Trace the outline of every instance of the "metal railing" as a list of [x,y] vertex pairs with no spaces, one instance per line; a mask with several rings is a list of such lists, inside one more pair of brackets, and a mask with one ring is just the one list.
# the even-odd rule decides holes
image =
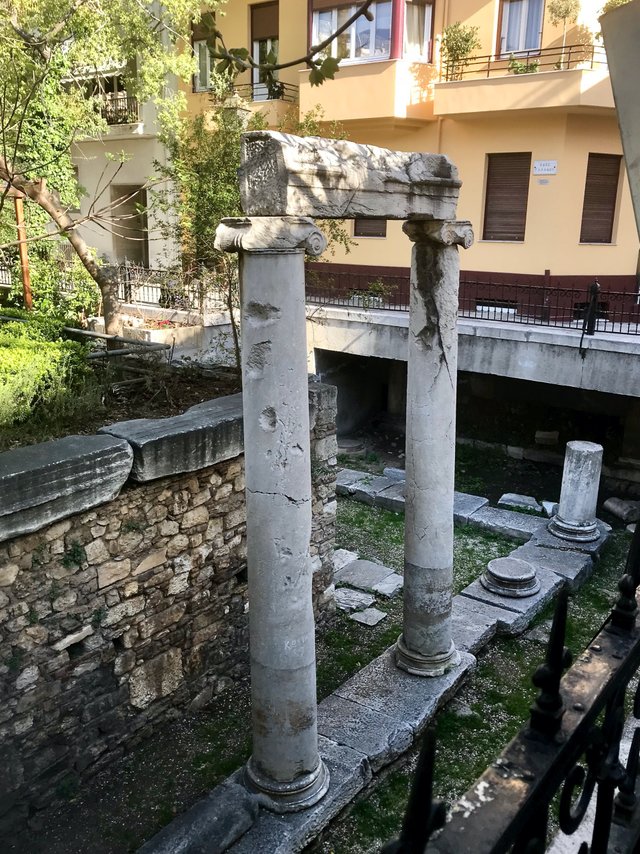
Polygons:
[[[473,319],[581,330],[586,317],[591,299],[590,287],[574,287],[566,288],[550,285],[478,281],[463,278],[460,283],[458,316]],[[409,275],[385,276],[375,280],[370,274],[350,272],[322,272],[312,270],[307,272],[307,301],[313,304],[339,307],[407,311],[409,306]],[[640,335],[640,308],[637,291],[615,291],[600,287],[595,308],[594,331],[633,335]]]
[[146,268],[132,265],[123,265],[118,267],[119,286],[118,291],[118,299],[124,302],[186,311],[191,310],[202,311],[205,294],[201,284],[194,281],[194,285],[186,285],[173,271]]
[[298,103],[299,97],[299,87],[295,85],[278,81],[276,81],[271,84],[259,83],[240,84],[233,87],[235,92],[244,100],[256,102],[262,101],[277,100],[289,103]]
[[101,115],[109,125],[117,125],[135,123],[139,121],[140,114],[138,98],[123,95],[106,96],[101,105]]
[[450,63],[445,62],[443,66],[443,74],[445,82],[469,78],[504,76],[508,74],[518,75],[543,71],[607,68],[606,54],[603,45],[583,44],[573,44],[562,47],[552,47],[510,52],[505,51],[502,55],[476,56]]
[[[625,572],[618,585],[619,599],[601,630],[564,676],[563,672],[571,663],[571,655],[565,646],[568,594],[566,586],[559,598],[548,641],[546,661],[536,669],[532,681],[539,690],[528,723],[453,808],[450,821],[445,825],[446,812],[443,804],[432,800],[434,741],[432,732],[426,736],[414,781],[400,838],[381,849],[383,854],[412,854],[418,852],[497,854],[536,854],[545,850],[552,803],[559,792],[558,817],[561,831],[571,836],[581,825],[594,794],[596,802],[590,844],[581,843],[579,854],[605,854],[609,851],[631,854],[638,851],[640,836],[640,802],[636,794],[640,744],[640,726],[635,727],[626,767],[620,760],[626,693],[640,664],[640,629],[636,624],[638,606],[636,590],[640,581],[640,524],[631,542]],[[640,688],[634,690],[633,717],[640,720]],[[431,835],[443,829],[431,843]]]

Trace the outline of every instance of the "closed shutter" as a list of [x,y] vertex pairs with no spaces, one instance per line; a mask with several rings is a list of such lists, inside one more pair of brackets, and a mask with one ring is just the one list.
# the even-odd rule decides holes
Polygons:
[[514,241],[524,241],[528,198],[529,178],[531,166],[531,152],[488,154],[488,162],[483,240]]
[[263,4],[251,6],[251,35],[252,41],[258,41],[266,39],[278,37],[279,32],[278,21],[278,2],[272,2]]
[[386,237],[386,220],[369,218],[355,218],[354,225],[354,237]]
[[611,243],[616,205],[620,171],[621,155],[596,154],[590,153],[588,159],[580,238],[580,243]]

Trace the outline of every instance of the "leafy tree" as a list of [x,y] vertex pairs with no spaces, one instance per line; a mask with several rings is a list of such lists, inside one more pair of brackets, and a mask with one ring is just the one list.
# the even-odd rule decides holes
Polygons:
[[[580,9],[580,0],[548,0],[546,7],[551,23],[555,26],[562,22],[563,26],[562,49],[563,56],[566,43],[566,38],[567,22],[574,23],[577,19]],[[561,59],[561,68],[563,61]]]
[[443,29],[441,45],[445,68],[445,80],[452,80],[461,79],[463,70],[468,64],[473,51],[479,49],[481,45],[478,35],[479,27],[475,26],[465,25],[460,22],[456,22]]

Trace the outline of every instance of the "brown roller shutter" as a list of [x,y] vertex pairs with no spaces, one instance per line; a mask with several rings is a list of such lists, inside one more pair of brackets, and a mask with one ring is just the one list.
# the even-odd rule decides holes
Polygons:
[[386,229],[387,227],[386,220],[369,218],[355,218],[354,223],[354,237],[386,237]]
[[488,154],[488,163],[483,240],[524,241],[528,198],[529,177],[531,166],[531,152]]
[[279,32],[278,21],[278,2],[274,2],[251,6],[251,38],[254,41],[277,37]]
[[580,243],[611,243],[616,205],[620,171],[621,155],[596,154],[590,153],[588,159],[583,206],[580,239]]

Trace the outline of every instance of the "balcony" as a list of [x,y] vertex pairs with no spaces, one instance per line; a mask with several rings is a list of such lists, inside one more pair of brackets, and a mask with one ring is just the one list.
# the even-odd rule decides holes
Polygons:
[[433,65],[406,59],[367,62],[342,65],[334,79],[319,87],[312,87],[308,79],[308,70],[300,71],[300,112],[304,113],[320,105],[325,121],[338,121],[346,124],[359,121],[393,123],[400,123],[405,127],[412,123],[419,125],[433,118],[433,83],[437,78],[437,73]]
[[140,121],[140,110],[137,98],[121,94],[113,96],[105,96],[100,111],[103,118],[109,126],[134,124]]
[[561,109],[565,110],[588,109],[595,112],[615,109],[604,49],[593,45],[570,45],[563,48],[545,48],[535,51],[523,51],[509,57],[480,56],[471,58],[466,64],[444,69],[445,79],[434,86],[434,113],[438,116],[503,112],[509,110]]

